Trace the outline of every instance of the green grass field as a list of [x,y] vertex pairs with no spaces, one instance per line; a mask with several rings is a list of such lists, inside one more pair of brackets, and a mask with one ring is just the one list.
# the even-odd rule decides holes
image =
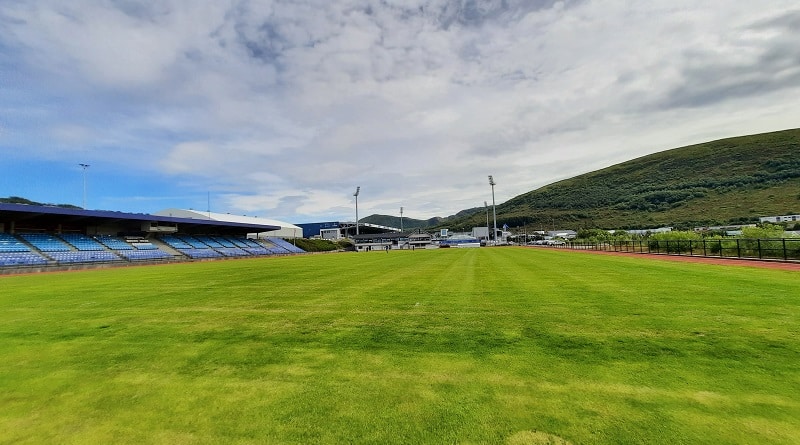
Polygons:
[[672,262],[635,256],[617,257],[545,249],[485,248],[406,252],[330,254],[0,277],[0,443],[125,444],[285,443],[476,444],[606,444],[798,443],[800,429],[800,277],[796,272]]

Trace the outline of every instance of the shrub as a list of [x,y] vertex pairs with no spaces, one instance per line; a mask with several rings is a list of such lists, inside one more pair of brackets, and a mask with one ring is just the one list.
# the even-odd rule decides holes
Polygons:
[[742,234],[741,238],[750,239],[766,239],[783,238],[785,235],[785,230],[783,226],[769,223],[765,223],[756,227],[746,227],[742,229]]
[[648,243],[650,251],[656,252],[675,253],[680,253],[695,251],[695,246],[702,242],[702,236],[698,233],[691,231],[672,231],[668,232],[657,233],[650,236]]

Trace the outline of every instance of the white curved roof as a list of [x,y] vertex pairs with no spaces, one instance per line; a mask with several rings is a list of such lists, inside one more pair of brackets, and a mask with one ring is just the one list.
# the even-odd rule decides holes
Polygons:
[[[276,236],[288,236],[282,233],[287,233],[290,237],[295,230],[302,236],[302,228],[293,224],[268,218],[235,215],[224,213],[206,212],[202,211],[171,208],[154,213],[154,215],[161,216],[170,216],[184,218],[197,219],[250,224],[257,224],[272,225],[281,227],[281,234]],[[271,235],[275,232],[266,232]]]

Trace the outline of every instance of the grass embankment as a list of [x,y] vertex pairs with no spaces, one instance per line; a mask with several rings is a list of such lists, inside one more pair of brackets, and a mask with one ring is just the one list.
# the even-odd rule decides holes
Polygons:
[[800,306],[798,273],[741,267],[713,266],[534,249],[500,248],[326,255],[172,265],[0,278],[0,443],[548,443],[561,438],[576,443],[795,443],[800,434]]
[[[639,229],[665,226],[692,227],[753,223],[761,216],[791,215],[800,212],[800,159],[796,156],[800,149],[800,129],[787,130],[718,140],[659,152],[557,182],[515,197],[497,206],[497,219],[510,226],[538,230],[556,226],[560,229],[572,228]],[[485,224],[483,208],[475,208],[469,217],[447,220],[448,227],[471,227]]]

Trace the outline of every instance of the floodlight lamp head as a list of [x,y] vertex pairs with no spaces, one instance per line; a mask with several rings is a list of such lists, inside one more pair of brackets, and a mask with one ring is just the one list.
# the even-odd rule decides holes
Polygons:
[[353,196],[357,197],[359,195],[360,191],[360,186],[358,186]]
[[490,175],[488,176],[489,180],[489,184],[492,186],[496,185],[496,183],[495,183],[492,175]]

